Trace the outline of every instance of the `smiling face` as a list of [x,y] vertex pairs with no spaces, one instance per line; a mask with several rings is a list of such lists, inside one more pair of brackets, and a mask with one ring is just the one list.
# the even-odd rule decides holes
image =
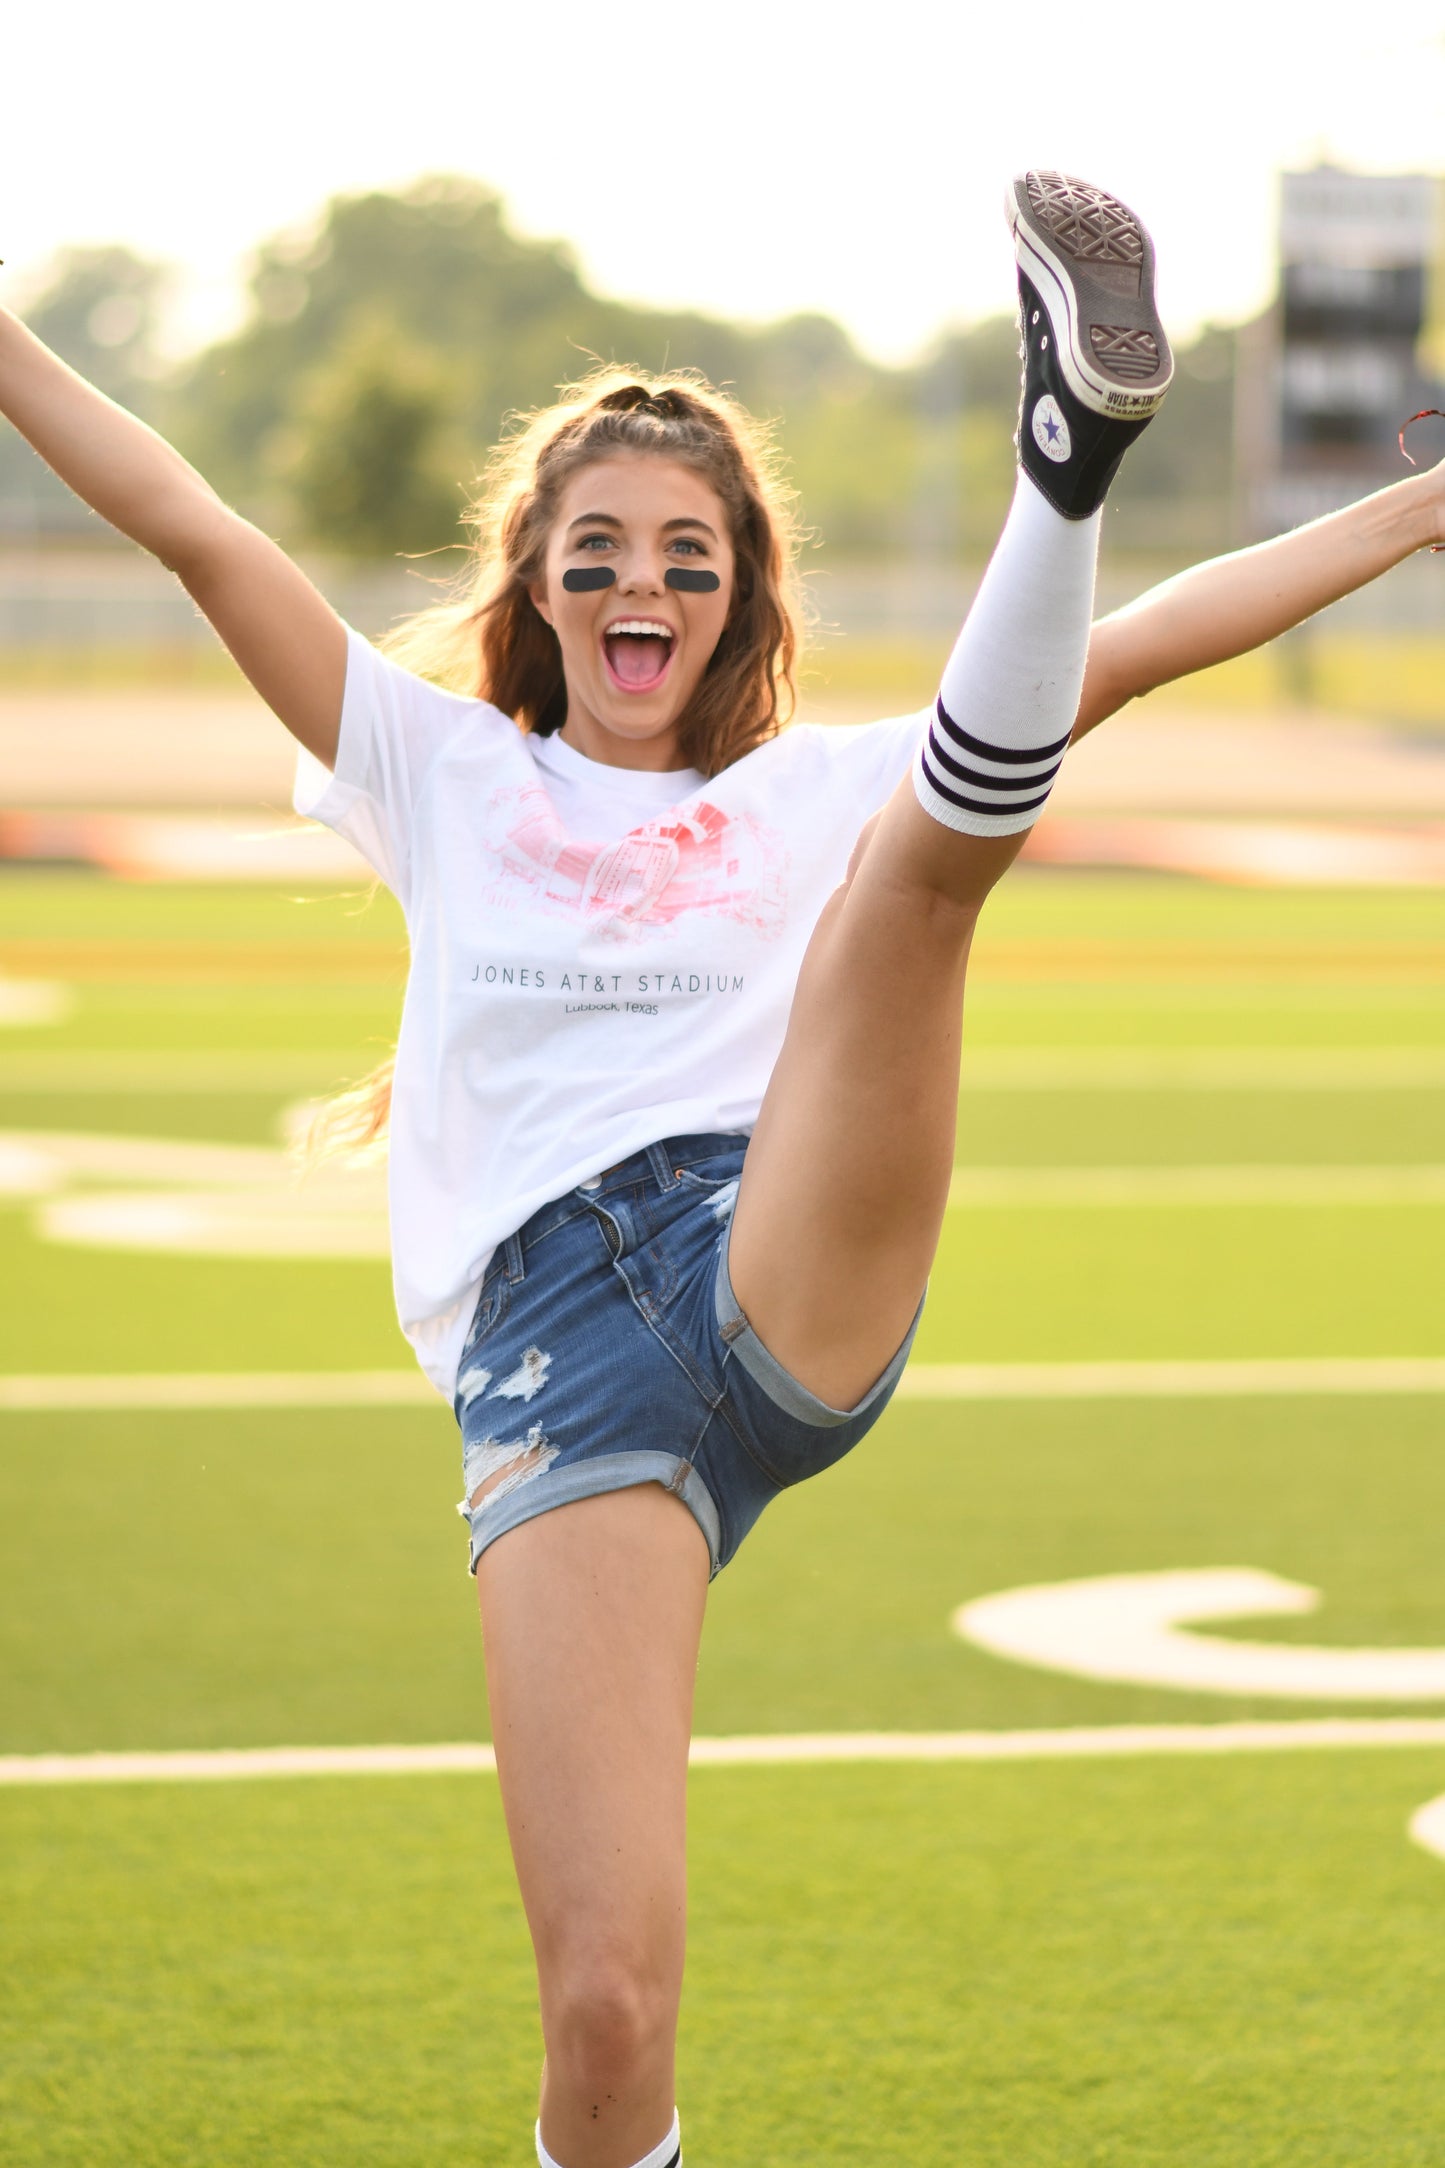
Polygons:
[[[560,735],[578,751],[608,765],[660,771],[682,766],[677,730],[724,629],[732,602],[734,559],[725,510],[712,488],[688,466],[659,455],[625,451],[580,469],[565,487],[549,540],[542,580],[532,589],[532,601],[559,638],[568,700],[567,719]],[[712,593],[679,593],[665,584],[672,566],[714,572],[721,583]],[[616,579],[604,588],[577,593],[562,585],[568,569],[610,567]]]

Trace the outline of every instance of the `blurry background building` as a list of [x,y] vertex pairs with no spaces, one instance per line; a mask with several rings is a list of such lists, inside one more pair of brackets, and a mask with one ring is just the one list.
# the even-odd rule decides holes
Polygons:
[[[1445,404],[1445,388],[1436,372],[1440,306],[1441,184],[1433,175],[1362,175],[1323,165],[1281,176],[1279,207],[1279,291],[1272,309],[1240,333],[1237,376],[1237,445],[1241,525],[1252,536],[1280,532],[1337,508],[1400,476],[1399,428],[1419,409]],[[1440,449],[1438,434],[1423,433],[1412,448],[1423,461]]]

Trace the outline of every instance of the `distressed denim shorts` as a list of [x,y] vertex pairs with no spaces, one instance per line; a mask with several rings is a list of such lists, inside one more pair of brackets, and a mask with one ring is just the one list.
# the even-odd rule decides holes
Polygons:
[[[918,1322],[873,1388],[851,1410],[832,1409],[805,1389],[767,1352],[736,1304],[726,1265],[730,1222],[748,1139],[740,1135],[693,1135],[659,1142],[541,1208],[493,1254],[460,1365],[455,1407],[463,1438],[464,1496],[458,1510],[471,1526],[470,1567],[492,1541],[527,1519],[577,1499],[648,1482],[662,1483],[689,1508],[707,1540],[714,1575],[729,1559],[771,1498],[840,1459],[875,1423],[898,1383]],[[478,1486],[498,1477],[479,1506],[468,1503]]]

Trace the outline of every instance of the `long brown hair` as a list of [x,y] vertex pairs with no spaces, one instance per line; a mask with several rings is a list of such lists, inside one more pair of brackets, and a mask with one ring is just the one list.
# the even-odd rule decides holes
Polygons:
[[[681,760],[711,777],[775,734],[793,714],[801,619],[795,503],[771,431],[694,371],[644,372],[602,365],[562,391],[555,404],[522,417],[492,453],[466,520],[472,534],[470,561],[452,597],[413,616],[382,640],[384,650],[412,671],[444,686],[493,703],[525,730],[550,735],[566,720],[566,690],[559,642],[532,602],[562,492],[574,474],[593,462],[625,452],[667,458],[688,466],[712,487],[727,515],[734,554],[734,596],[726,626],[677,730]],[[319,1110],[305,1141],[307,1159],[377,1145],[388,1127],[393,1067],[391,1058],[358,1086]]]

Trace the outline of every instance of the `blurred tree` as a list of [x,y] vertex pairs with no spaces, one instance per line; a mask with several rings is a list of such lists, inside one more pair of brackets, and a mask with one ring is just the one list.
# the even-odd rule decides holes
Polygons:
[[[259,516],[340,549],[421,548],[456,540],[461,484],[477,472],[510,413],[543,403],[596,359],[696,368],[764,414],[780,414],[811,517],[847,547],[885,548],[900,530],[898,454],[912,472],[908,386],[860,357],[840,325],[814,314],[759,328],[616,303],[588,291],[565,247],[513,235],[498,196],[474,181],[429,178],[400,194],[334,198],[310,235],[270,242],[258,252],[251,283],[252,316],[241,332],[200,356],[177,387],[167,420],[179,443],[221,490]],[[334,467],[343,438],[356,453],[360,433],[391,444],[390,481],[373,489],[356,476],[343,488]],[[427,468],[392,527],[385,525],[388,493],[400,487],[395,459],[405,410]],[[381,326],[391,326],[398,356],[392,370]],[[367,391],[361,414],[358,355],[364,351]],[[441,486],[441,462],[453,459],[451,493]],[[344,428],[335,399],[340,384],[350,417]]]
[[154,402],[153,386],[161,370],[155,348],[158,313],[169,281],[164,267],[117,246],[63,250],[55,259],[45,284],[23,313],[31,328],[67,362],[113,398],[137,410]]
[[[595,359],[694,367],[778,423],[809,525],[832,553],[945,557],[987,549],[1009,500],[1018,391],[1017,331],[1006,317],[947,333],[914,368],[887,369],[862,357],[838,323],[813,313],[758,327],[618,303],[590,292],[565,246],[514,235],[497,194],[472,180],[434,176],[400,192],[335,197],[309,232],[272,239],[256,252],[245,326],[166,379],[155,362],[154,323],[164,281],[160,268],[117,248],[66,252],[27,314],[39,332],[104,389],[157,422],[230,500],[280,533],[350,554],[387,555],[456,543],[466,489],[512,411],[544,403]],[[1218,548],[1227,535],[1235,335],[1210,329],[1180,353],[1178,379],[1165,413],[1128,461],[1109,529],[1115,543]],[[0,434],[0,515],[15,525],[78,526],[87,520],[11,433]]]
[[[375,409],[385,365],[383,325],[398,347],[397,382],[388,397],[397,414],[420,398],[432,408],[426,435],[435,446],[448,434],[473,446],[455,480],[475,469],[509,409],[545,398],[557,378],[582,366],[584,349],[603,333],[610,307],[587,294],[561,246],[522,241],[507,231],[498,197],[474,182],[440,179],[423,182],[400,194],[334,198],[313,235],[270,242],[258,252],[251,283],[252,315],[242,331],[199,357],[178,387],[171,423],[183,447],[219,487],[247,508],[274,507],[283,524],[294,524],[293,479],[308,471],[308,523],[319,540],[350,548],[354,538],[336,523],[342,501],[298,455],[298,440],[325,418],[313,387],[333,370],[355,371],[365,350]],[[421,539],[411,523],[411,546],[453,540],[459,503],[455,493],[434,531]]]
[[377,318],[353,323],[334,352],[309,373],[298,390],[294,447],[288,477],[305,531],[355,555],[377,559],[393,552],[426,551],[455,536],[464,501],[459,480],[466,462],[454,439],[453,419],[458,402],[453,373]]
[[[169,280],[165,268],[118,246],[66,249],[54,258],[32,299],[19,310],[32,329],[64,359],[109,396],[150,420],[161,402],[162,367],[154,347],[159,312]],[[103,534],[99,523],[51,474],[14,430],[0,430],[0,532],[52,531]]]

